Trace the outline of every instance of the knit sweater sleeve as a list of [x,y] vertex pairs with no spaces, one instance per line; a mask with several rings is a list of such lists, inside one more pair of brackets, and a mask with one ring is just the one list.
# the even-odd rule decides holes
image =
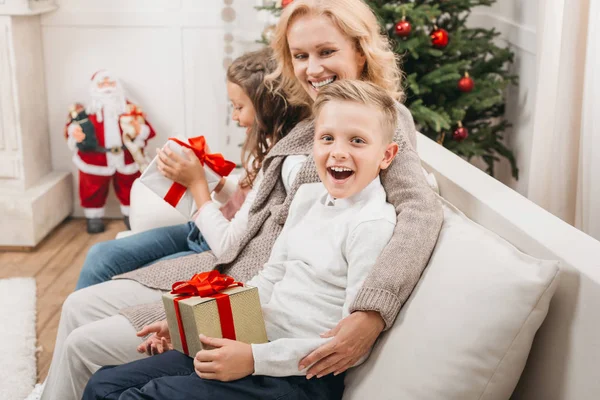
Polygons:
[[434,192],[429,188],[421,169],[420,159],[411,143],[411,138],[416,135],[413,121],[409,111],[403,106],[399,105],[399,124],[397,128],[395,140],[399,145],[398,155],[387,170],[381,173],[382,182],[387,194],[387,201],[394,206],[397,214],[397,223],[392,237],[380,255],[351,306],[350,311],[378,311],[385,322],[386,331],[392,326],[402,306],[412,292],[428,262],[438,237],[443,219],[442,207]]

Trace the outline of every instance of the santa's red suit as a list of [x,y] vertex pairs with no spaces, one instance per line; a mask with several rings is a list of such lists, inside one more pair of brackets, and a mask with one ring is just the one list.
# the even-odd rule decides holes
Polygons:
[[[103,104],[102,95],[96,95],[91,109],[88,105],[88,118],[94,127],[99,151],[84,151],[77,149],[77,143],[73,135],[76,126],[75,122],[68,124],[65,131],[69,147],[73,150],[77,150],[73,157],[73,161],[79,170],[79,192],[81,204],[86,218],[102,218],[111,180],[121,205],[121,211],[124,216],[129,216],[130,193],[134,180],[140,176],[139,168],[128,149],[123,144],[122,137],[123,133],[118,118],[125,113],[128,102],[122,94],[120,101],[117,94],[117,102],[113,101],[113,95],[111,91],[110,105]],[[139,148],[145,148],[148,140],[155,136],[155,132],[150,124],[146,120],[140,127],[139,133],[132,142]],[[92,76],[92,94],[93,98],[97,87],[97,82],[107,78],[116,83],[115,91],[122,93],[122,89],[117,80],[106,71],[101,71]],[[109,112],[105,107],[111,107]]]

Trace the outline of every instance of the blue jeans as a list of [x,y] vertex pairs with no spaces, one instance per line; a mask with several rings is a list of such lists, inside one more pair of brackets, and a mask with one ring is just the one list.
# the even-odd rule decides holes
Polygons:
[[161,260],[171,259],[211,250],[194,222],[184,224],[154,229],[136,234],[122,239],[106,241],[93,245],[88,252],[76,286],[76,290],[107,281],[114,276],[134,270]]
[[161,399],[180,400],[225,400],[229,399],[244,400],[248,399],[273,400],[338,400],[342,398],[344,387],[344,373],[337,376],[329,375],[324,377],[307,380],[305,376],[275,377],[251,375],[235,381],[225,382],[201,379],[195,372],[192,358],[175,350],[115,367],[103,367],[92,376],[85,389],[82,400],[157,400]]

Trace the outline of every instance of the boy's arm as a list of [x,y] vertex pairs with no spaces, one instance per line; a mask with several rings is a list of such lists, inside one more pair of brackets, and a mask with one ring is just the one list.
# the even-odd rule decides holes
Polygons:
[[298,375],[306,375],[307,368],[299,369],[298,364],[301,359],[315,349],[332,339],[326,338],[315,337],[313,338],[285,338],[262,344],[252,344],[252,352],[254,360],[254,371],[253,375],[262,375],[278,377],[282,377]]
[[[285,271],[284,263],[287,259],[287,254],[288,232],[295,224],[301,214],[300,207],[300,196],[291,203],[290,210],[288,217],[280,234],[274,244],[268,261],[260,272],[248,281],[246,283],[251,286],[255,286],[259,289],[259,293],[261,304],[264,305],[268,303],[271,297],[274,285],[283,278]],[[297,193],[302,193],[299,189]]]
[[246,283],[247,285],[257,287],[258,289],[261,305],[267,305],[272,295],[274,285],[282,279],[285,274],[285,266],[283,261],[269,261],[258,274],[248,281]]
[[344,254],[346,258],[348,267],[347,276],[346,296],[343,308],[343,313],[342,318],[347,317],[350,313],[350,307],[379,256],[388,243],[394,232],[395,224],[391,221],[384,218],[380,219],[365,221],[358,224],[349,234],[346,243]]
[[272,295],[274,285],[282,279],[285,274],[285,265],[284,263],[287,258],[287,250],[286,245],[288,241],[287,238],[287,233],[289,229],[289,225],[287,221],[275,242],[269,260],[260,272],[248,281],[245,283],[248,285],[253,286],[258,288],[261,305],[267,305]]

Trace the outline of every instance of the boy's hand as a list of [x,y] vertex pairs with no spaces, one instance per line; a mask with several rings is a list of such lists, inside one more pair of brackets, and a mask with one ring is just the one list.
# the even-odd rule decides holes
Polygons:
[[299,371],[314,363],[307,373],[308,380],[314,376],[321,377],[333,373],[338,375],[354,365],[360,358],[368,352],[384,328],[384,322],[379,313],[372,311],[357,311],[341,320],[335,328],[322,334],[321,338],[333,337],[333,339],[315,350],[299,362]]
[[140,331],[135,334],[139,337],[143,337],[151,333],[154,333],[146,339],[142,344],[137,347],[137,351],[140,353],[145,353],[148,355],[160,354],[173,349],[172,343],[167,321],[163,320],[143,327]]
[[215,347],[214,349],[208,350],[202,350],[197,353],[194,360],[195,370],[198,376],[204,379],[217,380],[226,382],[240,379],[254,373],[254,360],[251,345],[237,341],[226,339],[210,338],[200,334],[200,339],[203,344]]
[[168,147],[161,149],[157,149],[158,160],[157,161],[157,166],[160,172],[167,178],[188,188],[195,184],[203,184],[207,186],[204,168],[192,150],[184,148],[184,157],[174,152]]

